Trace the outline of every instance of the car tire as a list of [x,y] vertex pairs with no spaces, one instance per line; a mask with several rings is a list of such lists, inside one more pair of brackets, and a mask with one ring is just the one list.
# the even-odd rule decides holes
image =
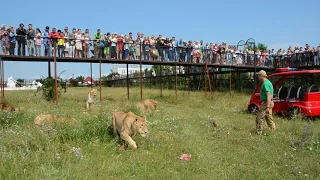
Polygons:
[[249,113],[254,114],[256,114],[258,112],[258,108],[257,105],[253,104],[249,105],[248,109]]
[[299,116],[300,112],[299,108],[297,107],[292,107],[294,106],[288,108],[288,117],[290,120],[298,116]]

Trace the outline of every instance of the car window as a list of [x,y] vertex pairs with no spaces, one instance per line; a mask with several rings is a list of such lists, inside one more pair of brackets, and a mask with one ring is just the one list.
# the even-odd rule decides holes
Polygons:
[[284,86],[285,86],[289,89],[294,86],[300,87],[301,86],[302,86],[308,89],[311,87],[315,87],[316,88],[320,87],[320,73],[317,73],[313,74],[302,74],[294,75],[290,76],[285,79],[280,83],[279,87]]

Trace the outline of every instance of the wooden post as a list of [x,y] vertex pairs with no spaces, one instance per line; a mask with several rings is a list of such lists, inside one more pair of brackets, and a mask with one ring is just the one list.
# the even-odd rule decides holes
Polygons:
[[3,95],[4,88],[3,87],[3,80],[5,78],[1,75],[3,75],[3,67],[2,69],[3,65],[3,62],[1,58],[1,55],[0,57],[0,92],[1,100],[2,102],[4,98]]
[[142,42],[140,42],[140,99],[142,102]]
[[48,64],[48,77],[51,78],[51,63],[49,59]]
[[93,79],[92,74],[92,63],[90,63],[90,72],[91,76],[90,74],[91,78],[91,81],[90,79],[91,85],[91,90],[93,88],[93,84],[92,83]]
[[100,79],[99,83],[100,89],[100,105],[102,102],[102,88],[101,84],[102,80],[102,68],[101,59],[99,62],[100,69],[99,67],[100,75]]
[[2,69],[2,96],[4,100],[4,91],[5,83],[4,78],[5,80],[4,75],[4,62],[2,59],[2,67],[1,65]]
[[210,88],[210,94],[213,96],[212,86],[210,81],[210,77],[208,68],[207,63],[205,64],[206,68],[205,66],[206,70],[207,76],[209,88]]
[[162,67],[160,64],[160,90],[161,96],[159,97],[163,97],[162,96],[163,82],[162,81]]
[[239,92],[242,92],[242,82],[241,73],[242,72],[238,71],[239,79]]
[[57,72],[56,57],[56,44],[57,42],[55,38],[54,41],[54,69],[55,83],[55,95],[56,105],[58,105],[58,92],[57,77]]
[[207,97],[207,72],[205,68],[203,68],[204,76],[204,87],[205,93],[205,97]]
[[176,98],[177,100],[178,98],[178,89],[177,91],[178,85],[177,72],[177,63],[175,63],[175,88],[176,92],[175,90]]
[[127,79],[126,77],[127,85],[127,93],[128,101],[130,99],[129,90],[129,81],[128,68],[128,63],[127,66]]
[[190,72],[189,74],[190,70],[190,67],[188,67],[188,95],[190,95]]
[[[230,70],[229,68],[230,72],[230,79],[229,88],[230,94],[231,96],[232,86],[232,77],[231,68],[232,60],[230,64]],[[233,58],[233,55],[232,56]]]

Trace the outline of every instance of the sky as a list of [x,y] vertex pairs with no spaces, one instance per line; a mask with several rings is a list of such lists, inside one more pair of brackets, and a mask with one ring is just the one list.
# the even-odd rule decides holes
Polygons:
[[[191,40],[201,40],[220,44],[224,41],[229,45],[236,45],[241,40],[252,38],[258,43],[264,43],[271,49],[288,48],[288,46],[303,46],[307,43],[312,47],[320,45],[320,27],[318,11],[320,7],[320,0],[270,0],[266,1],[248,0],[234,0],[222,1],[204,0],[200,1],[182,0],[164,0],[160,1],[134,0],[109,1],[103,0],[88,1],[80,0],[74,1],[68,0],[59,2],[34,0],[27,3],[21,0],[14,0],[14,7],[11,1],[2,1],[1,6],[6,8],[1,8],[1,15],[0,24],[13,25],[15,29],[23,22],[26,28],[30,22],[34,28],[39,28],[43,31],[47,25],[51,28],[55,27],[62,30],[65,26],[69,26],[69,32],[73,28],[89,29],[92,36],[99,27],[103,33],[114,32],[124,34],[133,33],[135,38],[138,31],[147,35],[161,35],[170,37],[174,36],[178,39]],[[11,76],[15,79],[20,78],[29,79],[47,76],[47,63],[5,62],[5,79]],[[90,63],[58,63],[58,73],[65,70],[62,76],[67,78],[80,75],[86,76],[90,75]],[[111,64],[102,64],[102,74],[109,74],[112,66]],[[99,64],[93,64],[93,77],[98,77],[99,71]]]

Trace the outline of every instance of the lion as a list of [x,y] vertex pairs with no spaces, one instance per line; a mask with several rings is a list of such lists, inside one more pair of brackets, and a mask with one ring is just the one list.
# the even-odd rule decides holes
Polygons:
[[139,133],[142,137],[146,137],[148,132],[147,125],[146,116],[138,116],[131,112],[126,113],[122,112],[113,112],[112,115],[112,121],[113,131],[115,134],[119,133],[120,137],[129,144],[132,148],[137,149],[137,147],[136,143],[132,138],[136,135],[134,134]]
[[157,107],[157,103],[158,105],[157,101],[151,99],[147,99],[136,103],[136,106],[140,109],[144,111],[148,110],[152,110],[151,111],[156,109]]
[[21,108],[16,108],[9,104],[4,102],[0,102],[0,108],[2,111],[13,112],[19,112],[23,109]]
[[87,111],[91,109],[91,105],[94,104],[95,100],[95,98],[97,95],[97,90],[92,88],[91,88],[89,92],[88,92],[86,104],[86,109]]
[[65,124],[73,125],[77,123],[77,120],[74,120],[76,119],[65,116],[61,116],[49,114],[39,114],[34,120],[34,125],[39,126],[46,125],[48,126]]

